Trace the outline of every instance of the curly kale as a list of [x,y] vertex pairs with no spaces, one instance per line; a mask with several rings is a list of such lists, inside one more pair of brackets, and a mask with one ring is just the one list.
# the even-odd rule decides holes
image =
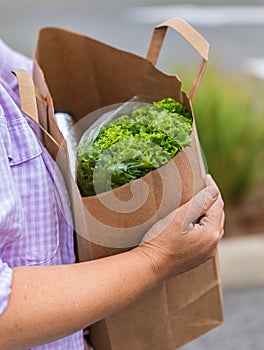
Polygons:
[[105,124],[101,129],[93,143],[87,142],[89,138],[89,129],[84,135],[77,149],[77,180],[82,196],[89,196],[101,193],[116,188],[139,178],[169,162],[176,154],[191,143],[190,134],[192,130],[192,117],[190,112],[180,103],[171,98],[167,98],[153,103],[153,105],[144,106],[137,109],[129,115],[124,115]]

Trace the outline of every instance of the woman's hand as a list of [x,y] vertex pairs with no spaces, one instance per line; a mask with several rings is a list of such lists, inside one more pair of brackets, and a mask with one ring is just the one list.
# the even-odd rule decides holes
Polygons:
[[191,200],[171,213],[163,219],[157,222],[146,234],[141,245],[135,249],[138,253],[143,254],[150,262],[154,271],[162,279],[187,271],[215,256],[217,251],[217,246],[224,233],[224,204],[217,186],[209,174],[205,179],[206,187],[192,198]]

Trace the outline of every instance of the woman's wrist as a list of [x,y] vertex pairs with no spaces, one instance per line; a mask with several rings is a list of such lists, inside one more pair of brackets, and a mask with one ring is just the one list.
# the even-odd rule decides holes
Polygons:
[[142,244],[130,251],[130,253],[138,256],[139,261],[141,260],[142,267],[146,271],[146,275],[149,281],[149,283],[155,286],[163,282],[167,277],[167,273],[165,272],[165,268],[162,268],[163,264],[161,260],[162,256],[162,253],[161,255],[154,253],[155,249],[152,249],[151,244],[147,243],[142,243]]

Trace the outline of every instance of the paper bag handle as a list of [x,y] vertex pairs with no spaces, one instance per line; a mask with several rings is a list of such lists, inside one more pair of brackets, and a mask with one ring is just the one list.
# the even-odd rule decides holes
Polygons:
[[154,65],[156,65],[163,42],[168,28],[172,29],[179,33],[200,55],[202,57],[202,61],[197,74],[192,85],[189,95],[190,100],[193,101],[206,67],[208,59],[209,49],[209,44],[205,38],[193,28],[193,27],[183,20],[175,17],[170,19],[154,28],[151,40],[147,54],[145,58]]
[[39,91],[35,86],[31,75],[28,71],[24,70],[17,70],[13,71],[16,77],[17,77],[20,97],[20,107],[22,112],[35,122],[37,123],[40,128],[50,139],[59,149],[61,147],[57,141],[53,137],[40,123],[39,121],[37,103],[37,99],[44,104],[48,105],[50,101],[49,96],[46,98],[43,97]]

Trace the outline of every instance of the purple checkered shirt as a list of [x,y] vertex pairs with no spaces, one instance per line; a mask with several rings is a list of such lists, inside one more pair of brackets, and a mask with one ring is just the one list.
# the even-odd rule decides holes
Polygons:
[[[9,48],[0,39],[0,196],[1,200],[0,215],[0,317],[8,305],[9,296],[12,291],[12,267],[17,266],[66,264],[74,262],[73,235],[71,225],[69,224],[71,216],[68,204],[68,198],[63,181],[57,181],[57,171],[55,183],[55,164],[32,130],[32,122],[27,119],[19,109],[19,97],[16,77],[11,73],[12,70],[21,69],[32,70],[32,60]],[[82,332],[78,332],[72,335],[52,343],[34,348],[40,350],[79,350],[84,348],[82,336]]]

